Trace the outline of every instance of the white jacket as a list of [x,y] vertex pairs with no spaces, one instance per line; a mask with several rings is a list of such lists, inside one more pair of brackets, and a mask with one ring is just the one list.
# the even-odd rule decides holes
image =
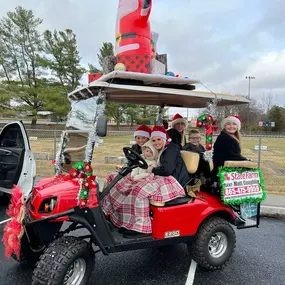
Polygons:
[[[158,156],[158,152],[153,146],[150,140],[142,146],[142,153],[143,153],[144,152],[144,148],[147,147],[151,149],[152,150],[153,156],[150,158],[148,158],[146,159],[143,154],[142,155],[142,156],[146,161],[148,165],[148,167],[153,166],[151,167],[156,167],[158,166],[157,161]],[[134,180],[140,180],[140,179],[148,177],[150,174],[149,172],[148,174],[148,169],[144,169],[137,167],[132,171],[131,176],[133,179]]]

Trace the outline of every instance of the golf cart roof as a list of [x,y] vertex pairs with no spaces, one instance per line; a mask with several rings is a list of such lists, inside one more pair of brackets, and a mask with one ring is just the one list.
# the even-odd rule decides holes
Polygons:
[[73,91],[68,96],[71,101],[83,100],[97,95],[100,90],[104,91],[108,101],[118,103],[126,103],[148,105],[162,105],[176,107],[199,108],[205,107],[208,102],[217,98],[218,102],[217,105],[221,106],[241,104],[245,104],[249,102],[245,97],[216,93],[194,91],[195,85],[199,83],[199,81],[186,78],[179,78],[162,75],[154,75],[119,71],[115,71],[101,77],[100,79]]

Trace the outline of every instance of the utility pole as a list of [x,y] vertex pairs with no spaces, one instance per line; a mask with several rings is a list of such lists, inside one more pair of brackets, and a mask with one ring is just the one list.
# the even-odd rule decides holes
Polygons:
[[250,101],[250,90],[251,92],[250,88],[251,90],[251,85],[250,84],[252,79],[255,79],[255,77],[251,76],[246,76],[245,79],[248,79],[249,83],[248,90],[248,98]]
[[[250,101],[251,89],[251,80],[256,78],[252,76],[246,76],[245,79],[247,79],[249,81],[248,88],[248,100]],[[250,125],[250,102],[248,104],[248,128]]]

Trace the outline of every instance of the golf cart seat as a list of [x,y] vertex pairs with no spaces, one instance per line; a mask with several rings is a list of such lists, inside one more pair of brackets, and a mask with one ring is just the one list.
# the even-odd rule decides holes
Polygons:
[[257,166],[259,165],[255,162],[250,161],[246,160],[242,161],[225,161],[224,164],[225,167],[240,168],[248,168],[250,169],[259,167]]
[[197,153],[189,151],[181,151],[181,155],[186,167],[189,174],[194,174],[197,172],[199,164],[200,159],[200,155]]

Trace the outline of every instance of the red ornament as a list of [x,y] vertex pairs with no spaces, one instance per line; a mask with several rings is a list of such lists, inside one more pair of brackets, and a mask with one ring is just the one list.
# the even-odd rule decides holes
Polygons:
[[86,207],[88,200],[86,199],[79,199],[79,207],[82,208]]
[[206,150],[211,150],[212,148],[212,143],[206,143]]
[[81,172],[78,176],[78,178],[83,179],[81,178],[86,178],[87,176],[85,173]]
[[213,121],[213,117],[211,115],[207,115],[206,121],[208,122],[212,122]]
[[78,173],[78,172],[75,168],[71,168],[69,172],[70,176],[73,178],[77,177]]

